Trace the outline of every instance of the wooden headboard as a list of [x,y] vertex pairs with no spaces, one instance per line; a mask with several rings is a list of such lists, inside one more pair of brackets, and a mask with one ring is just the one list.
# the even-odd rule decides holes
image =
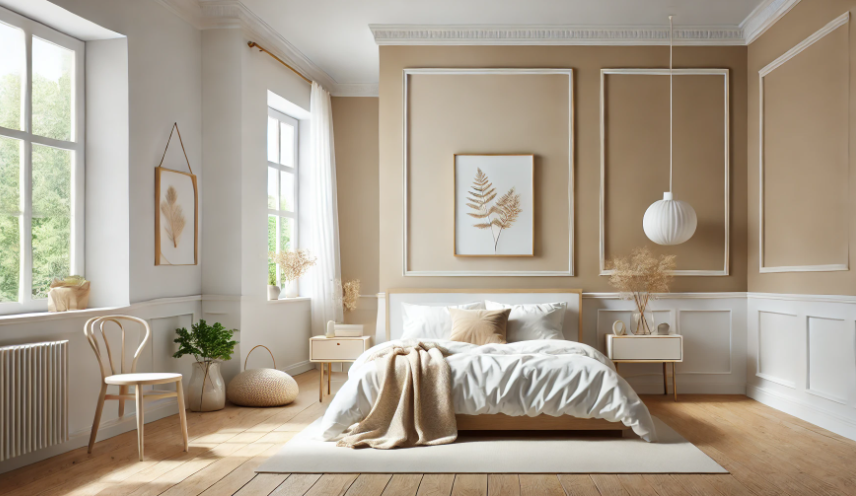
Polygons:
[[399,339],[403,333],[402,303],[443,306],[489,300],[507,304],[526,304],[566,302],[567,306],[563,329],[565,339],[583,342],[582,309],[582,289],[553,289],[446,289],[424,288],[409,288],[407,289],[392,289],[387,292],[386,303],[386,340]]

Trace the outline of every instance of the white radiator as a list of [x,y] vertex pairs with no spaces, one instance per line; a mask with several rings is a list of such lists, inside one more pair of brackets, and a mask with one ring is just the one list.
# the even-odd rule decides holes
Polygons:
[[66,441],[68,437],[68,340],[0,347],[0,462],[53,445]]

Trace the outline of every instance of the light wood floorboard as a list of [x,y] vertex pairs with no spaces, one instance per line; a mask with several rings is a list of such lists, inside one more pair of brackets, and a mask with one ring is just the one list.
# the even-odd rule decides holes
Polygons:
[[[317,401],[317,371],[296,376],[301,391],[295,403],[281,408],[254,409],[230,406],[218,412],[187,413],[191,449],[184,453],[176,415],[145,425],[146,458],[138,462],[135,430],[97,443],[91,456],[82,448],[0,475],[0,496],[62,495],[85,496],[226,496],[601,496],[741,495],[764,496],[856,495],[856,473],[851,464],[856,458],[855,442],[739,395],[682,395],[678,403],[665,396],[642,396],[652,412],[727,469],[731,474],[306,474],[255,474],[255,469],[299,431],[323,414],[330,401],[328,396],[322,404]],[[334,388],[340,387],[346,375],[334,373]]]

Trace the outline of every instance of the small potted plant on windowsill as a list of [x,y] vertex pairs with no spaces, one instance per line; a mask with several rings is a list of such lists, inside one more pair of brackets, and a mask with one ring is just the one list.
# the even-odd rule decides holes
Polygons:
[[196,361],[193,365],[192,375],[186,391],[187,406],[192,411],[211,411],[223,409],[225,405],[225,383],[220,371],[220,362],[231,359],[236,343],[232,338],[234,330],[227,330],[218,322],[210,327],[205,320],[200,319],[198,323],[193,325],[189,333],[186,328],[175,329],[178,336],[173,342],[179,343],[179,349],[172,357],[179,358],[185,355],[193,355]]
[[270,270],[268,276],[269,277],[267,289],[268,291],[267,295],[268,297],[268,301],[278,300],[280,295],[281,291],[280,287],[276,285],[276,277],[275,268],[272,269],[274,270]]

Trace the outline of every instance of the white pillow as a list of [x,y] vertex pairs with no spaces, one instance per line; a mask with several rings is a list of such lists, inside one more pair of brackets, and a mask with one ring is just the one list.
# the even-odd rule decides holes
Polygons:
[[507,329],[507,342],[511,343],[520,341],[546,339],[564,339],[563,328],[564,319],[567,306],[565,302],[538,304],[510,305],[496,302],[486,301],[486,310],[497,310],[511,308]]
[[411,304],[402,302],[403,332],[401,339],[417,339],[421,338],[444,339],[449,339],[451,335],[452,320],[447,308],[453,308],[471,310],[485,310],[484,303],[479,302],[455,305],[448,305],[428,306]]

